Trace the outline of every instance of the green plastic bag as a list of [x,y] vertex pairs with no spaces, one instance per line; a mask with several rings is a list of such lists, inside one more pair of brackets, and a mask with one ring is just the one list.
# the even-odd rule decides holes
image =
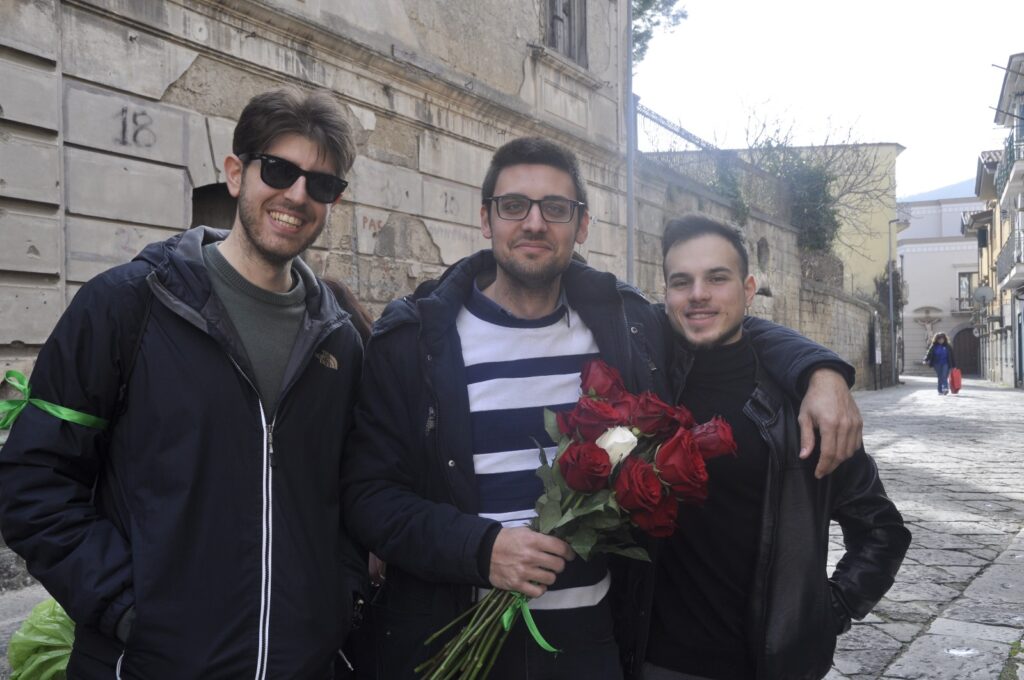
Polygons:
[[64,680],[74,638],[74,624],[60,605],[51,597],[35,606],[29,616],[12,636],[8,645],[8,660],[12,670],[11,680]]

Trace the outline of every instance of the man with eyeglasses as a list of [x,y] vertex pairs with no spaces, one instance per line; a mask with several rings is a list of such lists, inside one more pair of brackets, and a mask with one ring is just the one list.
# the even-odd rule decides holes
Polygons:
[[[569,408],[579,396],[582,363],[598,356],[619,369],[631,391],[654,390],[667,399],[663,332],[653,306],[636,290],[573,259],[573,248],[586,240],[590,223],[586,192],[576,158],[569,150],[542,138],[513,139],[495,152],[482,186],[481,229],[493,246],[454,264],[439,280],[431,281],[386,308],[368,344],[354,428],[345,465],[344,517],[354,536],[388,563],[387,580],[373,605],[380,678],[415,678],[414,667],[437,651],[456,629],[427,646],[423,642],[461,613],[489,587],[527,594],[537,627],[558,654],[541,650],[520,622],[515,625],[489,678],[621,678],[619,655],[613,632],[609,569],[604,555],[586,561],[576,558],[566,543],[528,528],[540,492],[538,444],[552,459],[555,449],[543,426],[543,408]],[[846,369],[837,356],[772,323],[757,322],[749,329],[755,343],[763,344],[781,383],[797,391],[813,365]],[[825,402],[839,389],[848,400],[846,382],[835,372],[835,378]]]
[[327,678],[336,662],[366,565],[341,526],[339,475],[361,365],[361,342],[336,300],[298,256],[318,237],[342,192],[356,152],[351,131],[336,102],[328,94],[278,90],[255,96],[241,112],[225,167],[228,189],[239,205],[229,233],[200,226],[148,247],[133,261],[101,274],[80,289],[41,352],[31,378],[32,396],[108,421],[104,428],[73,423],[31,405],[20,414],[0,455],[0,528],[8,545],[25,558],[29,569],[78,624],[67,676],[75,678]]

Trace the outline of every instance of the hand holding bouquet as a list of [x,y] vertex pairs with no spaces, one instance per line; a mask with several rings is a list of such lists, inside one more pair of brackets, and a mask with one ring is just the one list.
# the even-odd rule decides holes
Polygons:
[[[736,451],[730,427],[720,417],[698,426],[685,406],[671,407],[649,392],[637,396],[627,391],[617,370],[600,360],[591,360],[582,370],[582,395],[572,410],[556,414],[545,409],[545,428],[558,446],[553,466],[541,447],[538,473],[545,490],[535,505],[536,515],[530,526],[533,530],[562,539],[584,560],[600,553],[614,553],[637,559],[648,559],[647,552],[634,541],[631,525],[657,538],[670,536],[675,529],[679,503],[702,503],[707,497],[706,459]],[[488,592],[479,602],[426,641],[431,642],[462,621],[469,621],[436,655],[415,669],[431,680],[456,677],[467,679],[486,677],[515,619],[521,614],[536,642],[549,651],[554,651],[533,623],[526,599],[522,594],[495,589]]]

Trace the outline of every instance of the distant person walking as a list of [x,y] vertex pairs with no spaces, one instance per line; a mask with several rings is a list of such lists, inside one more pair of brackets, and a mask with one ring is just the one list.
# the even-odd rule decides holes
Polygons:
[[938,394],[943,395],[949,394],[949,385],[948,380],[951,369],[956,367],[953,355],[953,349],[945,333],[939,332],[934,337],[925,356],[925,363],[935,369],[938,380]]

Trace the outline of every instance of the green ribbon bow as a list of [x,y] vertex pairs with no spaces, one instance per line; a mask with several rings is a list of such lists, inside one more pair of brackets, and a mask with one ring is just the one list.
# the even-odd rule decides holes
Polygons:
[[515,597],[515,601],[508,607],[502,615],[502,623],[505,630],[508,631],[514,622],[518,614],[522,614],[525,623],[530,633],[537,644],[543,649],[552,653],[557,653],[561,651],[550,645],[543,637],[539,631],[532,617],[528,604],[529,598],[520,593],[514,593]]
[[107,420],[68,408],[37,398],[30,398],[30,389],[27,378],[20,371],[10,370],[5,373],[3,381],[9,384],[24,396],[20,399],[4,400],[0,401],[0,430],[10,429],[18,416],[25,407],[30,404],[57,418],[85,426],[100,429],[106,428],[108,424]]

